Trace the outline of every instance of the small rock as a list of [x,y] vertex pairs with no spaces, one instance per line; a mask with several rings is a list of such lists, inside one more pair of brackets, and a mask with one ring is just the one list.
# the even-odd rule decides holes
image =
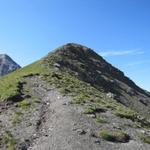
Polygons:
[[45,133],[45,137],[48,137],[50,135],[46,134]]
[[98,139],[94,141],[94,143],[99,144],[100,144],[100,140]]
[[90,133],[91,131],[91,129],[87,129],[86,131]]
[[141,133],[146,134],[146,131],[144,130],[140,130]]
[[73,123],[73,126],[76,126],[77,124],[78,123]]
[[53,64],[54,67],[58,67],[59,69],[60,65],[61,64],[56,63]]
[[54,67],[55,72],[56,71],[59,71],[59,68],[58,67]]
[[47,130],[52,131],[53,129],[53,127],[51,127]]
[[77,129],[78,128],[73,128],[72,131],[76,131]]
[[13,105],[16,107],[18,107],[18,104],[16,103]]
[[77,133],[80,135],[83,135],[87,133],[82,129],[77,129]]
[[75,72],[75,76],[78,76],[79,73],[77,72]]
[[25,139],[25,142],[28,143],[31,141],[29,139]]
[[40,120],[38,120],[36,124],[37,127],[41,125],[42,121]]
[[49,101],[48,103],[47,101],[46,105],[50,105]]
[[116,123],[112,123],[113,127],[114,128],[120,130],[121,130],[121,126],[120,128]]
[[23,150],[27,150],[28,149],[26,143],[25,145],[24,143],[20,145],[19,148],[19,149]]
[[96,134],[92,132],[90,134],[91,137],[96,138],[97,138]]
[[114,99],[115,95],[113,93],[109,92],[105,95],[109,98],[110,98]]
[[67,105],[67,103],[63,103],[63,105]]
[[96,70],[97,73],[101,74],[103,73],[99,70]]
[[94,114],[88,114],[87,116],[92,118],[96,118],[96,115]]

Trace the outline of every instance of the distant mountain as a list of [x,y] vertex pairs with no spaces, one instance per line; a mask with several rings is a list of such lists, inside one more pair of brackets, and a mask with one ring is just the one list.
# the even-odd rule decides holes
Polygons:
[[51,52],[45,57],[40,60],[35,62],[30,65],[1,78],[0,79],[0,149],[3,150],[9,149],[14,150],[97,150],[150,150],[150,93],[140,88],[120,70],[114,67],[91,49],[87,47],[78,44],[71,43],[64,45]]
[[2,76],[14,71],[15,71],[15,70],[20,68],[20,66],[7,55],[5,54],[0,54],[0,76]]

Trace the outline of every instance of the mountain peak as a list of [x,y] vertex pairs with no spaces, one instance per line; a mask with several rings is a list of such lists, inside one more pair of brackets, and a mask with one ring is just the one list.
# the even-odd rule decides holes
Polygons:
[[20,67],[16,62],[11,59],[11,57],[10,57],[6,54],[0,54],[0,76],[6,75],[7,74],[13,71],[15,71],[15,70],[20,68]]
[[0,54],[0,58],[4,58],[9,57],[7,54]]
[[[53,54],[53,57],[56,58],[56,57],[60,59],[61,60],[62,58],[62,63],[68,60],[69,61],[70,59],[70,62],[75,63],[72,61],[76,61],[78,62],[82,60],[83,62],[84,60],[84,63],[91,61],[96,61],[94,62],[101,60],[101,63],[104,63],[105,61],[104,59],[95,52],[92,49],[80,44],[72,43],[68,43],[64,45],[57,48],[52,52],[50,52],[48,56]],[[65,61],[64,59],[65,57]]]
[[75,43],[68,43],[64,45],[59,47],[60,48],[55,49],[55,51],[56,53],[61,51],[62,53],[66,51],[66,52],[70,53],[69,52],[71,53],[72,52],[79,55],[81,54],[82,57],[83,53],[85,55],[90,54],[90,55],[94,54],[92,55],[97,55],[93,50],[83,45]]

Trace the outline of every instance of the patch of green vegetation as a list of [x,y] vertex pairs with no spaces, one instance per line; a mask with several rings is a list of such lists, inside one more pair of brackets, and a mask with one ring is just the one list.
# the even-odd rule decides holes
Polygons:
[[119,126],[122,128],[128,127],[133,128],[141,128],[141,124],[138,122],[134,122],[132,123],[126,124]]
[[99,132],[98,135],[100,137],[104,139],[105,140],[113,142],[120,142],[125,143],[129,141],[130,140],[130,136],[127,134],[121,131],[115,131],[103,130]]
[[33,125],[32,122],[28,122],[27,127],[31,127]]
[[106,109],[104,107],[103,108],[101,104],[98,104],[93,102],[89,104],[91,104],[91,106],[85,108],[84,111],[85,114],[93,114],[96,113],[94,114],[99,113],[106,112]]
[[145,136],[144,138],[143,136],[143,141],[148,144],[150,144],[150,136]]
[[140,123],[141,127],[145,128],[150,129],[150,120],[146,118],[145,117],[141,118],[138,117],[137,121]]
[[19,112],[15,112],[12,116],[12,123],[15,125],[20,123],[22,119],[22,114],[23,116],[22,112],[18,111]]
[[26,109],[26,108],[30,107],[31,103],[29,100],[24,100],[20,102],[19,101],[18,107],[22,109]]
[[26,109],[30,109],[28,108],[33,109],[35,107],[36,103],[40,103],[41,102],[40,99],[32,96],[31,98],[25,99],[18,103],[18,106],[21,110]]
[[116,115],[122,118],[125,118],[130,119],[134,121],[137,119],[137,115],[138,115],[135,111],[131,110],[131,109],[124,106],[120,107],[117,107],[116,111],[115,112]]
[[[82,104],[88,101],[88,102],[92,101],[96,101],[96,100],[101,98],[101,92],[92,87],[84,82],[79,80],[73,76],[68,73],[63,72],[59,71],[55,72],[51,70],[48,75],[43,76],[43,79],[50,83],[52,85],[56,86],[60,91],[63,95],[69,95],[73,96],[75,103]],[[97,96],[98,94],[99,96],[99,97]]]
[[73,103],[75,104],[79,104],[84,105],[82,104],[86,103],[86,100],[84,96],[82,95],[77,95],[73,97],[73,101],[74,99]]
[[14,136],[10,133],[12,132],[6,131],[3,136],[3,141],[6,146],[7,150],[15,150],[15,146],[17,142],[13,137]]
[[95,111],[95,109],[91,107],[87,107],[89,108],[85,108],[84,111],[85,114],[93,114]]
[[140,128],[141,127],[148,128],[150,127],[150,123],[145,117],[141,117],[141,115],[134,111],[129,108],[128,108],[124,106],[119,107],[121,106],[117,106],[114,113],[116,113],[114,114],[122,118],[126,118],[131,120],[135,123],[133,125],[135,128],[136,126]]
[[96,117],[96,122],[101,123],[107,123],[107,122],[106,118],[102,117]]
[[141,124],[138,122],[133,122],[130,126],[133,128],[141,128]]
[[41,103],[41,100],[38,98],[34,98],[32,97],[34,103]]
[[142,135],[140,137],[143,142],[149,144],[150,144],[150,136]]

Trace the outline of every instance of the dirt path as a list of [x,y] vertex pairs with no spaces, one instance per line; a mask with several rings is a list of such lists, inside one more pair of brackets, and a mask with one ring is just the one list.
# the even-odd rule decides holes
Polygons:
[[83,113],[82,107],[77,105],[70,104],[71,98],[69,97],[64,97],[59,93],[57,89],[51,87],[37,77],[31,77],[26,79],[28,82],[28,86],[32,89],[33,95],[41,98],[42,102],[38,110],[38,120],[36,130],[34,137],[31,141],[30,145],[27,150],[109,150],[150,150],[150,145],[144,145],[133,140],[128,143],[121,144],[117,143],[107,142],[94,136],[93,135],[99,131],[101,126],[100,124],[96,124],[93,120],[93,118],[89,117]]
[[74,150],[76,149],[81,150],[93,149],[97,150],[100,149],[99,145],[95,144],[94,142],[95,138],[93,138],[89,135],[90,131],[88,131],[89,133],[85,130],[89,129],[84,125],[85,123],[81,110],[74,106],[69,104],[70,99],[67,97],[62,97],[59,92],[58,92],[54,89],[47,93],[47,95],[45,98],[46,103],[50,105],[49,106],[46,111],[44,115],[44,122],[41,126],[40,133],[42,133],[40,137],[34,141],[32,146],[28,149],[33,150],[51,150],[49,149],[56,150]]

